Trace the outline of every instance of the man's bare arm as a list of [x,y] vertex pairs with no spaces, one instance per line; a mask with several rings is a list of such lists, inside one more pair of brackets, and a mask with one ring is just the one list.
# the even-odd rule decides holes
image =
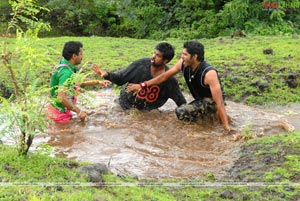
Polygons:
[[79,85],[83,87],[88,86],[94,86],[100,84],[102,87],[106,87],[112,84],[110,81],[106,80],[88,80],[84,82]]
[[216,71],[212,70],[206,74],[204,82],[205,82],[205,84],[209,86],[212,94],[212,97],[215,102],[217,107],[217,111],[220,119],[224,128],[229,131],[231,130],[229,126],[229,123],[226,111],[222,94],[221,86],[220,85]]
[[58,97],[60,100],[62,105],[68,109],[69,110],[74,111],[81,120],[84,120],[87,116],[87,114],[78,108],[75,104],[68,100],[67,95],[66,97],[66,93],[65,91],[61,91],[59,92],[58,93]]

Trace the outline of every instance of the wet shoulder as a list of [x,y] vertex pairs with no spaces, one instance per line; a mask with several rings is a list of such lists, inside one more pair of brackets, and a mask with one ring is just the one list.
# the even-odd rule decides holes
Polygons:
[[200,65],[202,69],[204,69],[205,71],[205,69],[209,70],[213,70],[217,71],[217,69],[213,66],[205,61],[203,61]]

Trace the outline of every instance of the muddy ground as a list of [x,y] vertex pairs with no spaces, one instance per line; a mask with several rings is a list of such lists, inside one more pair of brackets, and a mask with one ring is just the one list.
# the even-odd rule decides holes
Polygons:
[[[178,121],[174,112],[176,106],[171,100],[158,110],[147,112],[142,112],[134,110],[124,112],[115,101],[118,97],[112,89],[105,89],[92,93],[96,96],[92,101],[94,105],[82,103],[90,114],[88,121],[82,123],[76,118],[68,124],[62,125],[51,125],[46,133],[38,137],[35,142],[39,143],[45,141],[55,147],[53,155],[94,163],[105,163],[113,173],[120,175],[128,175],[140,178],[182,178],[197,179],[206,177],[213,174],[216,179],[239,180],[239,173],[246,168],[259,169],[260,166],[263,171],[266,160],[251,160],[251,158],[240,158],[241,154],[252,155],[252,151],[260,147],[246,150],[241,147],[244,142],[245,138],[258,137],[285,132],[294,128],[300,129],[298,120],[300,115],[291,111],[300,111],[298,106],[265,109],[251,107],[228,101],[226,108],[232,121],[232,128],[236,131],[228,135],[223,130],[219,123],[211,120],[200,121],[196,123],[187,123]],[[272,162],[281,160],[273,158]],[[192,99],[186,94],[187,100]]]

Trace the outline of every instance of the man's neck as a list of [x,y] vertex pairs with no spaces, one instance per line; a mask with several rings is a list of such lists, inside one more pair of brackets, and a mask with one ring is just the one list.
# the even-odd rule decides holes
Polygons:
[[197,68],[200,64],[202,62],[199,61],[197,61],[193,63],[192,68],[193,71],[197,69]]
[[150,69],[152,77],[155,77],[163,73],[164,71],[165,73],[165,67],[167,66],[163,65],[159,66],[154,66],[152,64]]
[[74,66],[76,66],[76,64],[74,60],[69,60],[69,63],[73,65]]

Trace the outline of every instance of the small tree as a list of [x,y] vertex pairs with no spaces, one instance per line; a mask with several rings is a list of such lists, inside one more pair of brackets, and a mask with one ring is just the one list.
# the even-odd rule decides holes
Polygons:
[[[34,136],[38,133],[43,131],[46,127],[46,123],[44,111],[48,88],[48,82],[45,82],[45,75],[41,72],[46,72],[49,76],[49,60],[50,62],[49,51],[39,41],[38,36],[39,30],[50,30],[49,24],[40,21],[35,17],[40,11],[48,9],[37,6],[35,0],[16,0],[14,1],[9,1],[12,9],[12,16],[7,28],[4,39],[0,66],[1,76],[5,74],[5,86],[13,89],[14,93],[11,97],[7,99],[0,96],[0,122],[2,126],[1,130],[1,134],[16,137],[17,148],[20,155],[26,155],[33,141]],[[11,32],[15,32],[17,38],[12,40],[12,43],[8,45],[8,37]]]

